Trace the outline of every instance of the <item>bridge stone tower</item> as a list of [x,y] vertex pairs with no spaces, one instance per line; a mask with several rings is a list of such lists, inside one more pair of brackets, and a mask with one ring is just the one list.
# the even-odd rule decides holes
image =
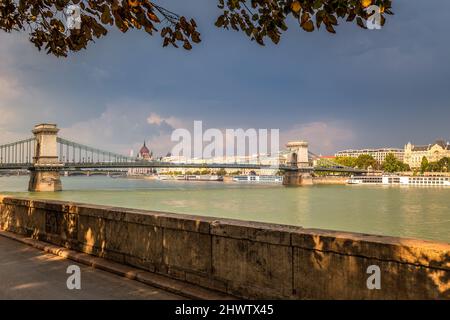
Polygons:
[[286,144],[286,146],[289,152],[287,161],[287,165],[293,168],[297,168],[297,171],[286,171],[285,176],[284,174],[283,184],[289,186],[312,185],[313,183],[312,178],[310,173],[306,171],[310,165],[309,161],[308,146],[308,142],[304,141],[293,141]]
[[62,190],[62,186],[60,178],[60,170],[62,166],[58,159],[57,144],[57,134],[59,130],[56,124],[38,124],[32,131],[36,139],[35,148],[35,155],[33,161],[33,167],[29,169],[31,170],[29,185],[29,191],[58,191]]
[[286,146],[289,152],[288,159],[288,165],[295,166],[300,168],[309,167],[308,144],[308,142],[304,141],[295,141],[291,142],[289,142]]

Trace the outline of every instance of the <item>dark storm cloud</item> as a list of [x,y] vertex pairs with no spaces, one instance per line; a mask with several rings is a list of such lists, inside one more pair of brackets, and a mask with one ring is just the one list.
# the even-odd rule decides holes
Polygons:
[[[140,32],[133,32],[123,35],[113,31],[108,37],[90,45],[87,51],[72,56],[63,61],[37,52],[24,37],[1,35],[1,56],[9,59],[7,63],[0,63],[0,76],[13,80],[18,95],[0,97],[0,110],[9,112],[12,121],[0,121],[0,129],[10,132],[26,132],[32,123],[43,121],[54,121],[67,128],[81,126],[88,127],[96,119],[101,122],[105,113],[110,115],[111,104],[118,105],[117,101],[134,101],[119,105],[126,110],[130,122],[141,123],[136,131],[128,125],[130,145],[142,140],[141,135],[157,136],[163,134],[158,127],[142,130],[142,118],[153,113],[163,118],[174,118],[180,123],[203,119],[207,125],[221,128],[232,127],[279,128],[287,132],[312,133],[318,131],[304,128],[320,128],[319,136],[343,134],[323,146],[317,140],[316,151],[330,152],[339,148],[389,145],[401,146],[411,140],[418,143],[426,143],[439,137],[450,139],[448,124],[450,117],[450,48],[449,33],[450,1],[435,1],[400,0],[394,1],[395,16],[390,16],[385,27],[379,31],[368,31],[343,23],[337,29],[337,35],[331,35],[322,31],[309,34],[299,30],[296,21],[291,21],[290,28],[278,46],[268,45],[263,48],[247,40],[243,34],[215,29],[213,23],[218,11],[210,0],[193,1],[173,1],[169,4],[178,12],[196,17],[201,31],[203,42],[190,52],[161,47],[159,36],[152,39]],[[107,137],[111,146],[117,141],[125,145],[122,127]],[[94,143],[101,143],[92,137]]]

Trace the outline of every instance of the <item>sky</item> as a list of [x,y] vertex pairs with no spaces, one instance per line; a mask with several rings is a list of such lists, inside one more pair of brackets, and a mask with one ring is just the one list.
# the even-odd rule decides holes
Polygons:
[[427,144],[439,139],[450,140],[450,2],[443,0],[393,0],[394,16],[388,16],[386,24],[381,30],[365,30],[342,21],[333,35],[323,31],[308,33],[301,31],[296,20],[290,19],[288,31],[283,34],[280,44],[262,47],[251,41],[242,33],[218,29],[213,25],[220,12],[213,1],[203,0],[190,1],[172,0],[164,4],[173,11],[196,19],[203,40],[190,51],[162,47],[160,36],[151,37],[138,30],[124,34],[112,29],[107,36],[89,45],[88,49],[61,59],[38,51],[28,40],[25,33],[0,34],[0,144],[31,136],[30,129],[39,122],[55,122],[61,129],[60,135],[68,139],[104,149],[128,154],[130,149],[137,151],[144,140],[156,154],[165,155],[171,148],[170,135],[175,128],[191,128],[194,120],[202,120],[204,128],[280,129],[281,143],[291,140],[308,140],[313,153],[332,154],[340,149],[375,147],[403,147],[406,143]]

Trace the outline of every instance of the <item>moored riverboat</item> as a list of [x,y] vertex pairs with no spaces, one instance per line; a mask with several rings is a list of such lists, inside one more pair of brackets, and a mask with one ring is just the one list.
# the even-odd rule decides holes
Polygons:
[[233,179],[234,182],[249,183],[270,183],[281,184],[283,181],[283,176],[269,175],[241,175],[237,176],[234,176]]
[[410,176],[388,175],[365,175],[361,176],[353,176],[346,182],[349,184],[364,185],[364,184],[387,185],[400,185],[423,186],[450,186],[450,177],[446,176]]

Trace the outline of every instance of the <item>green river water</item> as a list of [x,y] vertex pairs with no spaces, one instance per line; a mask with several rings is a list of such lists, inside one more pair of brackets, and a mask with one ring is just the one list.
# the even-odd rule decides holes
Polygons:
[[345,186],[320,186],[289,188],[277,185],[255,185],[215,182],[154,181],[148,180],[101,177],[62,177],[64,191],[53,193],[27,193],[28,176],[13,176],[0,178],[0,193],[44,199],[53,199],[152,210],[285,224],[307,227],[436,240],[450,243],[450,188],[427,187]]

